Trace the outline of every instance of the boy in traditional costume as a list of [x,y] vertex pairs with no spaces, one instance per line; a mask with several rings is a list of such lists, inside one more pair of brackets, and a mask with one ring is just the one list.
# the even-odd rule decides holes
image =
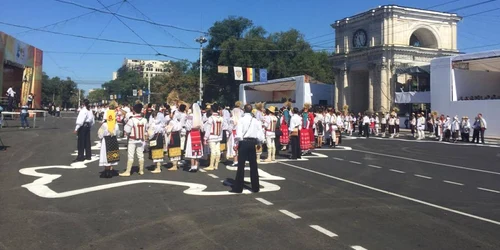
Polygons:
[[134,160],[136,154],[138,159],[139,165],[139,175],[144,175],[144,152],[145,142],[147,130],[147,120],[142,117],[141,113],[143,106],[142,104],[136,104],[133,108],[134,114],[128,121],[124,127],[124,131],[128,136],[129,139],[128,144],[128,156],[126,172],[120,173],[120,176],[125,177],[130,176],[130,173]]
[[275,158],[276,154],[275,141],[275,133],[278,120],[277,119],[275,115],[276,109],[274,106],[271,106],[266,109],[265,123],[264,121],[265,132],[266,142],[268,153],[267,160],[266,158],[265,162],[272,162],[276,160]]
[[188,172],[197,172],[199,163],[199,159],[203,157],[203,151],[202,136],[201,138],[203,126],[201,110],[198,104],[194,103],[191,109],[192,110],[191,114],[187,116],[186,126],[186,130],[188,131],[187,135],[186,146],[186,151],[185,156],[187,159],[191,159],[191,166]]
[[209,171],[218,169],[218,165],[220,161],[221,156],[220,143],[222,139],[223,133],[223,118],[219,116],[218,112],[218,105],[215,104],[211,105],[212,115],[210,116],[205,124],[204,144],[208,144],[210,149],[210,162],[209,166],[203,169]]
[[[105,120],[102,124],[98,131],[98,138],[101,139],[101,144],[99,161],[99,165],[104,167],[104,171],[101,177],[107,178],[111,178],[113,175],[113,166],[117,166],[120,158],[119,153],[119,147],[118,143],[117,136],[120,131],[116,118],[116,113],[113,109],[109,109],[105,116]],[[116,107],[116,102],[113,101],[109,106]]]

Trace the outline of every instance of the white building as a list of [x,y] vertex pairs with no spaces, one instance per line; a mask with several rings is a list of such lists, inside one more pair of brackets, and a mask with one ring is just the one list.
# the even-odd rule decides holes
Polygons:
[[341,109],[346,103],[354,112],[375,111],[389,111],[394,104],[394,98],[397,70],[415,66],[427,65],[433,58],[458,54],[456,38],[457,38],[457,24],[461,19],[457,14],[391,5],[378,7],[362,13],[336,21],[332,26],[335,30],[335,53],[331,58],[336,81],[336,88],[335,107]]
[[166,66],[170,64],[170,61],[151,60],[129,59],[126,58],[124,61],[123,66],[126,66],[128,69],[137,71],[138,72],[145,78],[149,76],[154,77],[160,74],[162,74],[169,73],[166,67]]
[[484,136],[500,136],[500,118],[498,110],[500,107],[500,78],[500,50],[495,51],[482,52],[467,54],[435,59],[431,61],[431,99],[432,109],[441,114],[452,116],[458,115],[459,117],[468,116],[472,126],[477,113],[482,113],[487,123],[487,129]]
[[116,80],[118,76],[118,72],[113,72],[112,76],[112,80]]
[[298,76],[271,80],[264,82],[260,82],[241,84],[239,87],[239,100],[246,104],[261,102],[266,102],[266,106],[272,105],[280,108],[286,100],[292,99],[293,107],[303,108],[304,103],[309,103],[313,105],[331,106],[333,102],[335,87],[331,84],[321,83],[306,75]]

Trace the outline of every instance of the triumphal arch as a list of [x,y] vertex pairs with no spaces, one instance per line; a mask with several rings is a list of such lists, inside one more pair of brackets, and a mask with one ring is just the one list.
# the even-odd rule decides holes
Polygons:
[[388,111],[393,105],[395,88],[397,80],[396,70],[416,66],[429,65],[431,58],[454,55],[458,54],[457,45],[457,24],[461,19],[457,14],[411,8],[392,5],[378,7],[351,17],[345,18],[337,21],[331,25],[335,30],[335,53],[331,58],[336,79],[335,105],[340,110],[345,104],[349,105],[349,109],[357,112],[372,111]]

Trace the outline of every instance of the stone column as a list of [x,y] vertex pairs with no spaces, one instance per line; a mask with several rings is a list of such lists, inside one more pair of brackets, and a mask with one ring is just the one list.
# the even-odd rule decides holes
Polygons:
[[391,89],[389,80],[388,75],[388,68],[386,63],[382,63],[380,66],[380,102],[379,111],[386,112],[387,112],[391,109],[392,97]]
[[344,68],[342,71],[343,78],[342,93],[342,102],[339,108],[339,110],[342,110],[344,105],[349,105],[348,101],[351,101],[350,91],[349,87],[348,76],[348,72],[347,68]]
[[375,76],[376,65],[371,63],[368,66],[369,71],[368,86],[368,111],[373,112],[374,110],[374,86],[376,81]]
[[332,105],[333,107],[337,109],[339,105],[340,101],[339,99],[341,96],[341,87],[343,79],[342,80],[343,76],[342,77],[341,73],[340,69],[334,68],[333,71],[334,71],[335,81],[335,88],[334,101]]

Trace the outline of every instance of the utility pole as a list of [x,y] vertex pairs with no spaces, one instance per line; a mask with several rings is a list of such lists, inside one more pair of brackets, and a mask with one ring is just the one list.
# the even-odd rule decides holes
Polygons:
[[81,90],[79,88],[78,93],[78,107],[80,107],[81,103],[80,104],[81,99],[80,94],[81,94]]
[[201,36],[200,37],[196,39],[196,42],[200,43],[200,64],[199,68],[200,72],[199,81],[199,105],[202,106],[203,90],[202,75],[202,71],[203,47],[203,43],[205,43],[208,41],[205,37]]
[[[150,101],[151,93],[151,88],[150,84],[151,78],[151,72],[149,72],[148,75],[148,93],[147,91],[148,95],[148,104],[149,104],[151,100]],[[152,70],[153,66],[151,63],[150,63],[146,65],[148,69]]]

